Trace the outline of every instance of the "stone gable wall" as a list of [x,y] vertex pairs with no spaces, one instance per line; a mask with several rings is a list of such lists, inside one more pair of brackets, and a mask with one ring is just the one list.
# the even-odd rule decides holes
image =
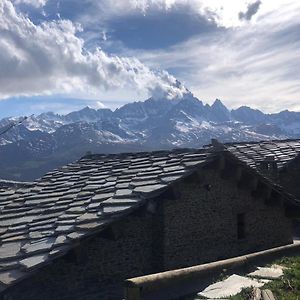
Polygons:
[[[291,243],[291,223],[284,215],[284,209],[279,206],[268,206],[264,204],[263,199],[254,199],[247,190],[238,189],[234,181],[221,179],[214,170],[201,171],[200,180],[177,184],[174,190],[177,197],[163,195],[166,199],[159,198],[156,213],[150,213],[146,211],[145,207],[120,221],[103,234],[82,242],[78,247],[64,258],[60,258],[38,271],[29,278],[21,282],[7,291],[5,300],[78,300],[115,299],[120,299],[123,292],[122,283],[124,279],[166,270],[194,265],[286,244]],[[245,213],[246,236],[245,240],[237,240],[237,225],[236,217],[237,213]]]
[[[279,184],[283,186],[286,190],[288,192],[292,194],[298,199],[300,200],[300,153],[297,158],[289,163],[288,166],[279,172],[278,180]],[[293,236],[299,238],[300,236],[300,218],[298,217],[293,220]]]
[[[174,199],[168,199],[163,203],[164,219],[164,261],[166,270],[194,265],[222,259],[292,243],[291,228],[291,221],[285,217],[283,208],[279,205],[272,206],[264,204],[264,199],[256,199],[252,197],[249,190],[239,189],[234,181],[221,179],[219,175],[214,170],[208,170],[199,177],[203,178],[198,182],[187,183],[178,185],[175,192],[181,196]],[[246,238],[241,240],[237,239],[237,215],[243,213],[245,217],[245,230]]]
[[293,194],[294,195],[299,199],[300,199],[300,153],[297,158],[293,161],[285,168],[280,172],[279,173],[279,182],[288,192]]

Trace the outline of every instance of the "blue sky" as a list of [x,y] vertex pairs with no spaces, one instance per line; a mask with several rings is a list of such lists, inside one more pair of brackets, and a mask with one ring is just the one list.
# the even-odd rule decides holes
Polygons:
[[211,103],[218,97],[231,109],[245,104],[269,113],[287,109],[300,111],[300,87],[299,83],[300,51],[300,2],[295,0],[240,0],[234,1],[224,0],[53,0],[0,0],[0,117],[16,114],[38,113],[49,110],[64,113],[88,105],[96,108],[105,107],[115,108],[129,102],[146,99],[151,96],[172,98],[181,97],[189,90],[204,102]]

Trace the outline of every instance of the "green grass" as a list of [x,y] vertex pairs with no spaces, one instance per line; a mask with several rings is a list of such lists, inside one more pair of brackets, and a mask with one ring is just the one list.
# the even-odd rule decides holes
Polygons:
[[240,300],[249,299],[251,294],[252,289],[250,288],[246,288],[242,290],[240,294],[233,296],[229,299],[233,300]]
[[[278,300],[300,300],[300,255],[295,257],[285,257],[281,259],[274,262],[274,263],[289,268],[284,270],[284,274],[282,278],[272,281],[264,285],[263,289],[270,289]],[[230,298],[232,300],[248,300],[250,295],[251,289],[244,289],[241,293],[237,295]]]
[[287,257],[275,262],[277,264],[282,265],[288,267],[288,269],[284,270],[284,275],[281,279],[272,281],[273,282],[268,283],[265,287],[271,290],[276,297],[281,300],[300,300],[300,256],[295,257],[291,257],[287,258]]
[[[279,260],[274,261],[273,263],[268,265],[276,264],[287,267],[284,271],[284,275],[279,279],[274,280],[268,283],[261,288],[264,289],[270,289],[278,300],[300,300],[300,256],[296,256],[294,257],[285,257]],[[237,295],[230,297],[231,300],[246,300],[250,299],[252,288],[247,288],[242,290],[242,292]],[[227,276],[225,270],[218,279],[217,281],[224,280]],[[191,299],[195,299],[195,295],[190,297],[184,297],[185,300]],[[196,298],[200,300],[200,297]]]

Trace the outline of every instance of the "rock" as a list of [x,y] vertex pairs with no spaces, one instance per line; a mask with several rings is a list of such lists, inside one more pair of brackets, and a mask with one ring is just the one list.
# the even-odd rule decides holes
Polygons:
[[258,267],[256,271],[249,273],[247,276],[259,278],[270,279],[275,279],[280,278],[283,274],[283,269],[279,266],[274,266],[270,267]]
[[241,292],[243,288],[254,287],[262,287],[266,282],[267,284],[268,280],[258,280],[245,277],[234,274],[223,281],[218,282],[213,284],[209,286],[204,290],[202,292],[198,293],[198,296],[200,296],[208,298],[224,298],[232,296],[237,294]]
[[261,300],[262,298],[262,293],[260,289],[256,287],[252,289],[252,291],[250,300]]
[[273,294],[270,290],[266,289],[267,290],[263,290],[262,293],[262,300],[276,300]]

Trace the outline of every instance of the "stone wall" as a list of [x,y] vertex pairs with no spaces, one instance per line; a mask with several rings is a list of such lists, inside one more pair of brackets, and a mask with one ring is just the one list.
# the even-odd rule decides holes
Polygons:
[[288,192],[294,194],[299,200],[300,198],[300,155],[298,155],[298,157],[294,160],[285,168],[281,171],[279,173],[279,182]]
[[[158,203],[156,213],[148,213],[145,207],[120,221],[110,229],[88,240],[83,241],[75,250],[38,271],[29,278],[21,282],[9,290],[5,300],[69,300],[120,299],[123,291],[122,286],[124,279],[170,269],[184,267],[225,258],[290,243],[291,239],[291,225],[289,220],[285,218],[283,208],[279,206],[265,206],[263,199],[254,199],[248,190],[239,189],[234,181],[221,179],[215,171],[211,170],[200,171],[200,176],[177,184],[172,193],[166,193],[157,199]],[[241,213],[245,214],[245,227],[246,239],[237,240],[237,216]]]
[[155,252],[155,247],[158,225],[155,215],[150,215],[143,210],[135,213],[123,221],[116,224],[110,229],[93,238],[84,241],[76,248],[63,258],[59,258],[50,265],[46,266],[27,279],[19,283],[8,291],[5,300],[61,300],[66,299],[70,300],[119,299],[123,296],[123,281],[127,278],[152,273],[158,269],[157,265],[160,264],[159,257]]
[[[177,185],[176,192],[180,197],[164,201],[163,209],[164,213],[164,261],[165,270],[184,267],[231,257],[291,243],[292,239],[291,232],[291,221],[285,217],[283,208],[280,204],[273,206],[264,204],[264,199],[253,198],[249,190],[238,188],[235,181],[221,179],[217,172],[212,170],[206,170],[198,181],[189,183],[184,183]],[[237,240],[237,214],[244,214],[245,220],[245,239]]]
[[[279,172],[278,177],[279,184],[283,186],[286,190],[288,192],[292,194],[298,199],[300,200],[300,155],[298,155],[298,157],[294,160],[289,163],[284,169]],[[300,217],[293,219],[293,236],[299,239],[300,235]]]

